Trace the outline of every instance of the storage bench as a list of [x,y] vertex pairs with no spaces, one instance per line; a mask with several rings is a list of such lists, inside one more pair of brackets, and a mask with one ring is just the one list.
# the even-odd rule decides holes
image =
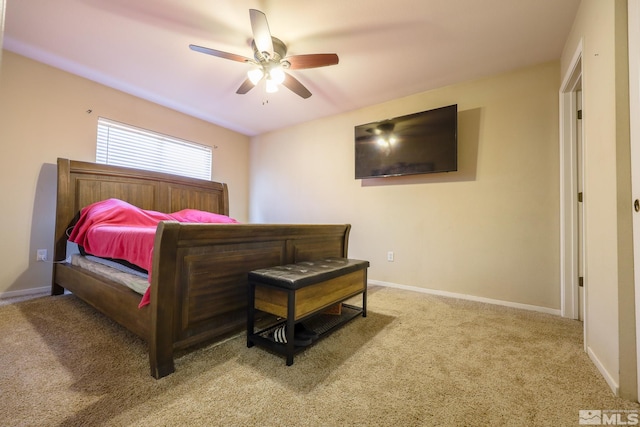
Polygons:
[[[366,316],[367,269],[369,265],[368,261],[343,258],[327,258],[324,259],[280,266],[251,271],[248,276],[249,282],[247,332],[247,347],[258,345],[286,356],[286,362],[288,366],[292,364],[294,355],[307,347],[295,345],[295,333],[296,325],[304,321],[317,317],[324,311],[337,304],[342,304],[340,313],[323,315],[329,318],[325,325],[316,328],[319,337],[326,335],[359,315]],[[255,323],[256,309],[274,315],[284,320],[256,332]],[[274,331],[285,324],[286,343],[278,342],[273,337]],[[362,293],[362,306],[358,307],[342,302]]]

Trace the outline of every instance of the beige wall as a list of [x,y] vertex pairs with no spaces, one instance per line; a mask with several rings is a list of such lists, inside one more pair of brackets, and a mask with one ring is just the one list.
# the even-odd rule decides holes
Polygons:
[[[556,309],[560,308],[559,269],[559,194],[558,107],[559,63],[553,62],[482,80],[455,85],[255,137],[251,141],[251,222],[343,222],[352,224],[349,256],[370,260],[369,278],[381,282],[425,288]],[[452,173],[361,181],[354,179],[354,126],[360,124],[443,106],[458,103],[459,115],[459,171]],[[395,262],[386,262],[387,251],[395,251]]]
[[[628,75],[626,35],[626,0],[609,1],[583,0],[561,57],[561,75],[569,74],[572,58],[582,42],[584,132],[585,204],[585,236],[586,256],[585,267],[586,315],[585,319],[587,351],[607,380],[614,391],[627,396],[629,383],[620,384],[621,377],[635,381],[635,351],[633,305],[633,268],[630,177],[630,162],[628,103]],[[622,353],[633,356],[633,363],[619,364]],[[620,303],[632,305],[624,311],[619,310]],[[620,341],[621,336],[632,337]]]
[[46,248],[52,257],[55,207],[56,175],[55,164],[58,157],[95,162],[96,130],[98,116],[104,117],[204,144],[219,147],[213,151],[213,179],[229,183],[231,215],[244,223],[248,217],[248,182],[249,138],[245,136],[106,87],[4,50],[0,73],[0,144],[2,151],[0,158],[0,186],[4,208],[1,228],[0,257],[3,261],[3,267],[0,271],[0,296],[27,289],[50,286],[52,263],[35,262],[35,249]]

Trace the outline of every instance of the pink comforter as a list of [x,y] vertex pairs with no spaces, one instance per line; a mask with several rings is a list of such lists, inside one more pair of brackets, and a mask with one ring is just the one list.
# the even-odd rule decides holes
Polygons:
[[[89,253],[95,256],[125,260],[142,268],[149,272],[149,283],[151,278],[153,250],[156,228],[160,221],[174,221],[192,223],[238,223],[235,219],[223,215],[191,209],[187,209],[168,214],[149,210],[144,210],[118,199],[108,199],[89,205],[81,210],[79,219],[72,230],[69,240],[82,246]],[[150,301],[150,288],[148,288],[139,306],[147,305]]]

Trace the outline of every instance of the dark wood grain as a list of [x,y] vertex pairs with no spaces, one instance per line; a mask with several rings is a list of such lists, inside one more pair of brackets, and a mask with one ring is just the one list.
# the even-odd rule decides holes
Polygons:
[[[150,372],[157,379],[174,372],[174,350],[217,339],[242,330],[246,327],[247,293],[247,274],[251,270],[326,257],[347,257],[350,225],[288,224],[189,224],[163,221],[156,231],[151,281],[151,304],[139,309],[140,296],[124,286],[95,274],[65,263],[54,264],[52,294],[57,295],[66,289],[147,341],[149,348]],[[109,198],[119,198],[144,209],[168,212],[189,208],[229,215],[228,189],[226,184],[181,177],[165,174],[63,159],[58,159],[58,182],[55,239],[55,259],[61,261],[66,259],[66,232],[79,210],[88,204]]]

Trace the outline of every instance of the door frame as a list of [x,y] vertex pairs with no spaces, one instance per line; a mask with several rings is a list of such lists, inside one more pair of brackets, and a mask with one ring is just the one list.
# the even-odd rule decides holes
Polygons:
[[[578,166],[577,139],[578,134],[576,130],[577,116],[577,106],[575,94],[579,85],[583,83],[582,74],[582,64],[583,40],[581,39],[569,65],[568,71],[563,78],[559,94],[560,112],[560,258],[561,308],[561,316],[573,319],[579,319],[580,308],[579,303],[583,305],[584,319],[584,348],[587,348],[586,338],[587,322],[586,302],[587,298],[587,286],[584,287],[584,299],[580,301],[578,291],[578,272],[579,240],[584,243],[585,239],[578,239],[578,191],[577,170]],[[583,257],[586,253],[586,246],[582,243]],[[587,277],[585,264],[584,269],[584,281]]]
[[[629,100],[630,132],[631,164],[632,194],[632,199],[640,199],[640,176],[636,173],[634,177],[634,170],[640,170],[640,122],[637,118],[640,111],[640,0],[628,0],[628,43],[629,65]],[[638,213],[634,213],[633,226],[635,306],[636,334],[637,392],[640,397],[640,218]]]
[[5,22],[5,18],[6,0],[0,0],[0,63],[1,65],[2,57],[3,41]]

